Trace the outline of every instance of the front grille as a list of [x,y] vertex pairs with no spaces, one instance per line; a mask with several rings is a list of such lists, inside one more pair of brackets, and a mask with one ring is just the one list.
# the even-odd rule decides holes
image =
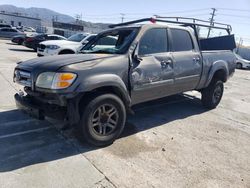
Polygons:
[[19,84],[24,86],[31,87],[32,85],[31,76],[30,72],[22,70],[16,69],[14,73],[14,82],[19,83]]
[[40,49],[44,50],[46,47],[45,45],[41,44],[39,46]]

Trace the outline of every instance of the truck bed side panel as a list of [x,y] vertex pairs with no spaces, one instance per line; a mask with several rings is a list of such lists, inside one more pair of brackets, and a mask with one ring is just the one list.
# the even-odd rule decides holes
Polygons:
[[[222,69],[223,69],[224,67],[227,72],[227,77],[228,77],[234,72],[235,68],[235,62],[236,58],[232,51],[228,50],[223,51],[221,50],[219,51],[202,51],[201,53],[203,57],[203,68],[200,82],[197,88],[197,89],[201,89],[207,87],[208,81],[209,81],[209,77],[212,76],[214,69]],[[217,66],[217,64],[223,64],[224,66]],[[216,66],[218,67],[215,68],[215,66]]]

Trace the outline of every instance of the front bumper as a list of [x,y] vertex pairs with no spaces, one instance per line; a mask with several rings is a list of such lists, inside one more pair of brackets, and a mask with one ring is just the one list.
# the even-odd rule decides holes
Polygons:
[[61,96],[56,94],[52,94],[52,96],[48,96],[36,93],[32,93],[32,92],[26,90],[27,95],[24,96],[24,93],[19,93],[15,94],[14,98],[15,98],[17,108],[27,113],[33,117],[42,120],[46,118],[44,117],[49,117],[55,119],[65,121],[70,125],[74,125],[78,123],[80,120],[79,107],[79,103],[83,95],[84,94],[79,94],[74,96],[70,95],[71,96]]
[[37,56],[47,56],[58,55],[58,50],[52,50],[45,48],[46,49],[37,48]]
[[16,95],[14,96],[17,108],[23,111],[24,111],[33,117],[34,117],[40,120],[43,120],[45,116],[44,115],[43,110],[37,105],[32,103],[32,101],[28,98],[21,95],[17,93],[18,94],[14,94]]
[[24,96],[21,94],[18,93],[14,96],[17,108],[27,113],[33,117],[38,119],[41,120],[45,119],[45,116],[60,120],[64,120],[64,116],[65,117],[67,112],[65,108],[56,105],[52,105],[47,103],[41,102],[37,100],[33,97],[28,95]]

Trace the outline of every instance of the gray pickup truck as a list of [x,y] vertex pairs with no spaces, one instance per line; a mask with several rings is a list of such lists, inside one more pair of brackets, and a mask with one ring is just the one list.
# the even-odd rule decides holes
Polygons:
[[[127,112],[132,113],[131,107],[136,104],[192,90],[200,91],[202,95],[201,101],[206,108],[213,109],[219,104],[223,94],[223,85],[235,71],[236,56],[229,50],[201,50],[202,42],[205,49],[214,44],[214,40],[208,45],[199,39],[195,24],[188,24],[178,23],[169,25],[149,24],[139,25],[130,23],[125,23],[99,34],[82,49],[82,54],[74,55],[67,55],[38,58],[18,63],[14,73],[14,82],[24,86],[24,91],[15,95],[16,104],[20,108],[42,119],[46,116],[63,120],[77,127],[79,133],[87,142],[96,146],[103,146],[111,144],[121,133],[124,129]],[[116,39],[102,45],[106,37]]]

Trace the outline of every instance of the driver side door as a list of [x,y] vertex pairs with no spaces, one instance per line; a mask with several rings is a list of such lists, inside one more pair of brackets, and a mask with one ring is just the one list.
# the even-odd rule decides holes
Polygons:
[[145,32],[141,39],[139,43],[138,50],[138,55],[140,60],[134,60],[131,75],[131,83],[132,87],[131,94],[133,104],[139,103],[163,97],[171,94],[172,92],[174,80],[173,64],[173,60],[170,51],[169,53],[168,37],[166,28],[154,28]]

